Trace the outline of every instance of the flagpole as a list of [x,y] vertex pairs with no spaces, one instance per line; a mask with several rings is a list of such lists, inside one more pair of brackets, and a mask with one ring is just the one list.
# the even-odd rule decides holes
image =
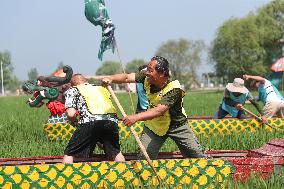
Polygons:
[[4,87],[3,74],[3,63],[1,59],[1,82],[2,96],[6,95],[4,93]]
[[[282,58],[284,55],[284,36],[282,36],[282,37],[279,41],[279,45],[280,43],[282,50],[281,48],[282,52]],[[284,72],[282,69],[282,83],[281,81],[282,85],[282,94],[284,90],[283,88],[284,76]]]
[[[282,94],[284,90],[283,88],[284,78],[284,71],[282,69]],[[282,56],[284,56],[284,47],[282,42]],[[282,37],[282,39],[283,39],[283,38]],[[283,40],[282,41],[283,43]]]
[[[150,166],[154,173],[157,177],[158,182],[162,185],[164,185],[163,184],[160,177],[155,169],[151,160],[145,148],[137,135],[132,126],[130,126],[130,130],[139,146],[146,160]],[[111,86],[109,85],[108,84],[107,88],[111,95],[114,101],[121,112],[123,116],[124,117],[128,116],[127,115],[124,110],[116,96]]]
[[[114,38],[115,45],[115,49],[116,49],[119,60],[124,74],[127,73],[125,71],[125,67],[123,63],[122,59],[120,55],[119,49],[118,48],[116,39]],[[130,91],[128,91],[128,92],[130,99],[132,107],[133,113],[135,113],[134,105],[132,97]],[[128,82],[127,84],[129,84]]]

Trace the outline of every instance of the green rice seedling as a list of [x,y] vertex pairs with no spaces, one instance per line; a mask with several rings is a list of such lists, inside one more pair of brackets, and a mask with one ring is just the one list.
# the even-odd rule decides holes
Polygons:
[[[44,106],[40,108],[31,108],[25,103],[28,97],[24,96],[20,97],[0,97],[0,140],[4,145],[0,145],[0,157],[23,157],[32,156],[55,155],[62,155],[67,142],[65,141],[60,142],[49,141],[43,130],[43,124],[46,121],[49,114],[48,110]],[[258,132],[245,134],[245,133],[236,134],[231,136],[226,136],[220,139],[218,136],[214,136],[208,137],[198,136],[200,142],[205,149],[243,149],[245,150],[259,147],[270,140],[270,139],[283,137],[283,134],[278,132],[268,133],[260,129]],[[223,95],[223,91],[217,92],[188,92],[184,99],[184,106],[188,115],[213,115],[218,107]],[[121,148],[124,153],[131,153],[140,151],[132,136],[125,141],[121,141]],[[133,109],[129,102],[129,94],[125,93],[119,93],[117,95],[123,107],[128,114],[133,114]],[[179,150],[171,139],[166,141],[161,150],[164,151],[174,151]],[[132,97],[134,106],[136,106],[136,95],[132,94]]]
[[[1,143],[0,148],[0,158],[11,157],[49,156],[63,155],[63,152],[67,144],[67,141],[49,141],[43,130],[43,124],[46,121],[49,114],[48,110],[44,106],[40,108],[31,108],[25,103],[28,97],[25,96],[21,97],[0,97],[0,139]],[[268,133],[261,129],[254,133],[241,133],[223,137],[217,136],[203,137],[205,136],[198,136],[199,141],[205,150],[214,149],[235,149],[246,150],[260,147],[273,138],[283,138],[283,133],[277,132]],[[188,92],[184,99],[184,106],[189,116],[213,115],[218,107],[222,98],[223,92],[219,91],[220,92],[211,92],[207,94],[207,92]],[[234,182],[231,179],[224,188],[232,188],[236,186],[238,188],[282,188],[284,179],[283,174],[275,173],[267,180],[260,178],[252,178],[248,183]],[[131,135],[126,141],[121,141],[121,149],[123,153],[135,153],[140,151],[134,139]],[[133,114],[133,109],[129,101],[129,97],[127,93],[122,93],[117,95],[127,114]],[[174,142],[172,140],[168,139],[160,150],[163,151],[177,151],[178,149]],[[136,107],[136,96],[132,94],[134,107]],[[103,153],[98,147],[94,153]],[[253,107],[249,106],[247,108],[256,113]],[[186,185],[182,188],[190,188],[190,185]],[[221,187],[218,184],[215,188]]]

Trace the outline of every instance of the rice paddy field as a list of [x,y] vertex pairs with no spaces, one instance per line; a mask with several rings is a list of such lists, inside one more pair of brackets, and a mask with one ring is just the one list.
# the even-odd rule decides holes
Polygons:
[[[22,96],[18,97],[0,97],[0,139],[1,143],[0,148],[0,158],[14,157],[47,156],[62,155],[67,142],[68,141],[49,141],[43,130],[43,124],[47,119],[49,112],[45,106],[38,108],[31,108],[26,104],[27,96]],[[217,137],[209,137],[207,138],[199,136],[199,140],[204,149],[235,149],[246,150],[254,148],[258,148],[273,138],[284,138],[283,134],[276,131],[269,133],[261,129],[257,132],[253,133],[244,133],[232,135],[223,138]],[[223,91],[211,92],[189,92],[184,99],[184,106],[189,117],[190,116],[213,115],[218,107],[223,95]],[[262,188],[281,188],[284,178],[275,175],[269,180],[257,179],[253,179],[247,184],[237,183],[237,188],[249,188],[253,187]],[[132,137],[121,143],[122,153],[138,152],[139,150],[134,139]],[[130,102],[129,94],[125,93],[119,93],[117,96],[128,115],[133,113],[133,108]],[[163,146],[161,150],[164,151],[174,151],[179,149],[169,138]],[[136,97],[133,93],[132,96],[134,107],[136,107]],[[255,109],[250,105],[245,106],[253,112],[257,113]],[[227,184],[229,188],[234,187],[231,182]],[[97,154],[102,152],[96,148]]]

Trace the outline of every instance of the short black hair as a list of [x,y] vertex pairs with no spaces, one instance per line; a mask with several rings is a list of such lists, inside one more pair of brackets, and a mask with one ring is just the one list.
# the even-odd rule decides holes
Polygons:
[[156,60],[157,62],[157,64],[155,68],[157,72],[162,73],[167,77],[169,77],[170,73],[169,75],[169,64],[167,59],[163,57],[159,56],[155,56],[151,58],[151,61]]

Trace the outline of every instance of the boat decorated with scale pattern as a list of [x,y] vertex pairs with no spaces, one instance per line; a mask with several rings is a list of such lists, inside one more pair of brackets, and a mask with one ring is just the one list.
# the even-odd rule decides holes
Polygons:
[[[263,129],[268,132],[272,132],[273,129],[263,124],[257,120],[250,118],[241,120],[232,118],[218,119],[213,119],[208,116],[201,116],[195,117],[188,118],[188,122],[191,128],[192,128],[196,135],[204,135],[205,137],[212,136],[220,136],[231,135],[236,133],[251,132],[255,132],[258,130]],[[50,140],[69,140],[75,130],[75,127],[67,122],[67,118],[65,114],[60,115],[62,116],[54,115],[50,116],[46,124],[44,124],[44,131]],[[131,135],[130,129],[121,122],[119,122],[120,139],[124,140]],[[280,118],[273,118],[269,120],[270,125],[280,130],[284,131],[284,119]],[[132,126],[138,135],[142,133],[144,125],[144,122],[138,122]]]
[[[89,159],[76,159],[81,162],[70,164],[61,164],[62,156],[21,158],[0,158],[0,187],[5,189],[8,188],[111,188],[157,187],[159,183],[156,176],[149,165],[146,160],[137,160],[137,154],[125,154],[127,162],[120,162],[104,161],[104,155],[96,155]],[[274,139],[260,148],[252,150],[215,150],[207,151],[207,155],[211,158],[203,159],[184,159],[179,152],[163,152],[159,153],[158,159],[153,161],[153,165],[164,185],[170,188],[181,188],[185,186],[192,188],[214,188],[218,186],[223,187],[225,182],[229,179],[237,179],[245,182],[251,175],[256,174],[267,178],[272,172],[276,172],[284,174],[284,139]]]

